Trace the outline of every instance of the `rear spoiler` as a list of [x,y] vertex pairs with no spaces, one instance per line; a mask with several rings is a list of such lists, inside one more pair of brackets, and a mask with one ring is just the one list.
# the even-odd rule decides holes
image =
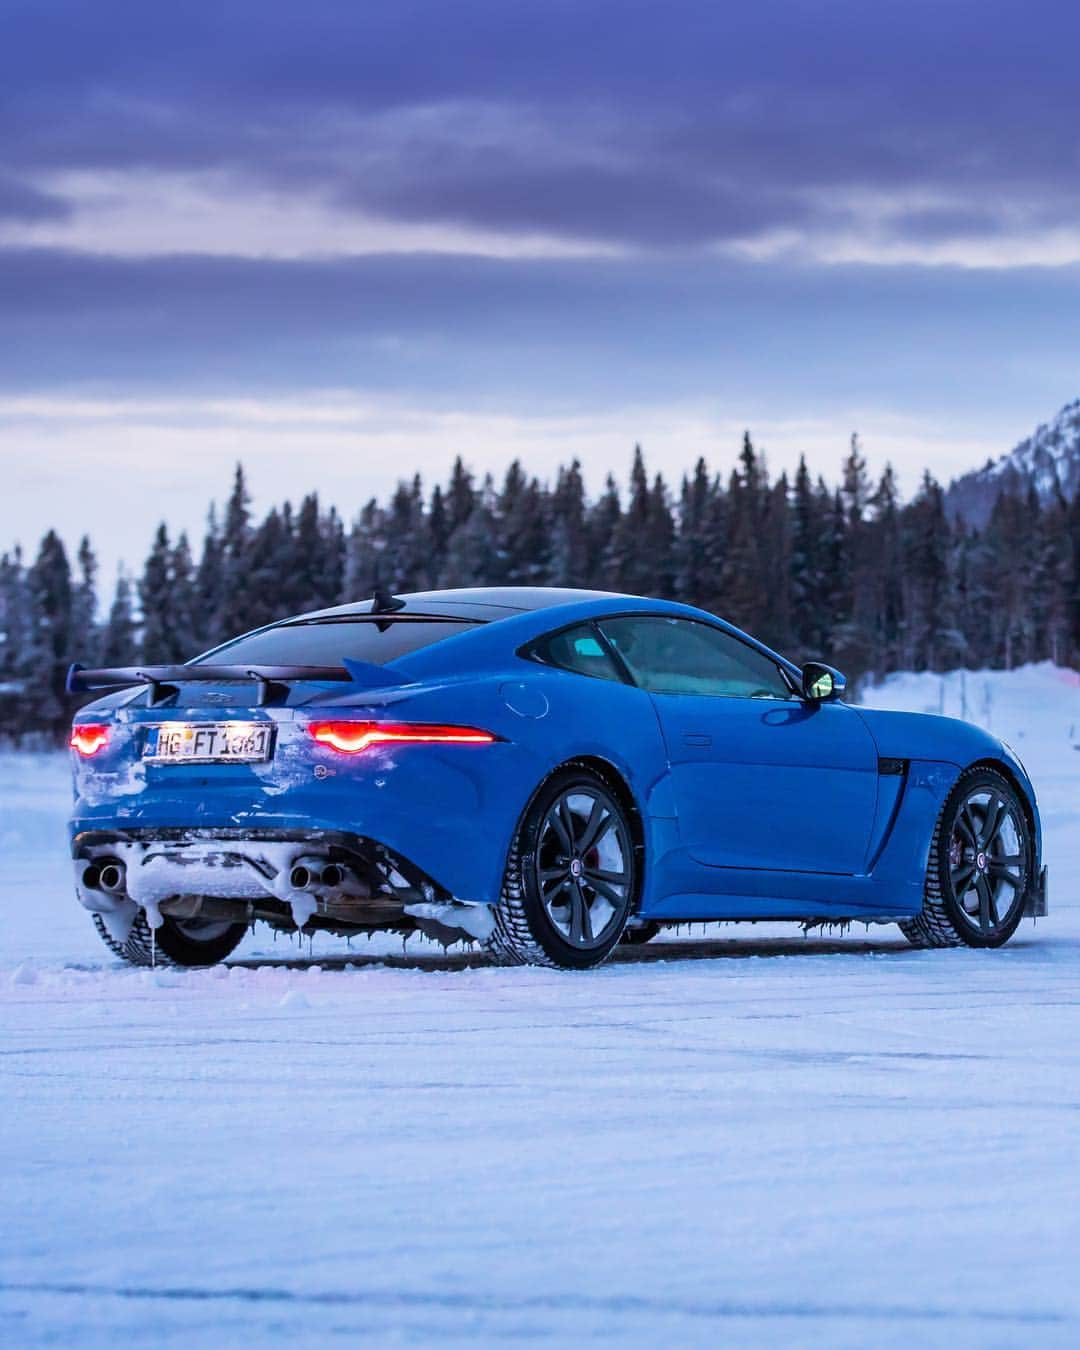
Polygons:
[[188,683],[245,683],[253,681],[259,684],[259,704],[267,704],[285,696],[290,682],[322,682],[359,683],[369,686],[397,685],[406,682],[401,676],[374,664],[345,658],[338,666],[264,665],[169,665],[88,669],[76,663],[69,668],[66,679],[66,690],[70,694],[126,688],[139,684],[150,685],[152,702],[156,703],[178,691],[178,685]]

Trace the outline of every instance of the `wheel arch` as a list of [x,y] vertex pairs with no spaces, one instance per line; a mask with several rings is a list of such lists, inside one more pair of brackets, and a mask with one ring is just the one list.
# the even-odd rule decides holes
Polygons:
[[981,769],[988,769],[998,773],[1015,791],[1024,811],[1026,820],[1032,834],[1037,867],[1041,860],[1041,837],[1040,824],[1030,797],[1029,789],[1006,761],[992,756],[987,756],[967,765],[957,779],[957,783],[964,774]]

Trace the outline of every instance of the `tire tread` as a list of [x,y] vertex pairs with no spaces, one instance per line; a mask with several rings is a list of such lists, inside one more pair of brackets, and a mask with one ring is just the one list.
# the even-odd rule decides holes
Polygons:
[[123,943],[118,942],[111,934],[99,914],[92,914],[94,925],[103,942],[116,956],[133,965],[141,967],[172,967],[180,965],[170,957],[156,941],[154,933],[144,912],[140,911],[136,917],[128,936]]
[[911,945],[919,949],[954,948],[970,945],[949,914],[943,890],[940,866],[940,842],[946,816],[952,808],[953,802],[966,791],[966,782],[977,776],[990,774],[999,779],[1003,787],[1016,795],[1007,780],[995,770],[986,766],[977,766],[962,773],[947,796],[936,821],[929,852],[924,888],[923,908],[920,913],[899,923],[900,929]]
[[[547,952],[534,934],[526,906],[523,855],[523,837],[528,827],[533,804],[544,788],[556,775],[567,770],[574,771],[580,766],[568,763],[545,779],[525,809],[519,822],[509,851],[500,898],[493,911],[495,926],[486,943],[487,948],[503,965],[530,965],[558,969],[567,968]],[[596,781],[618,801],[618,794],[609,779],[591,768],[581,770],[587,777]],[[609,959],[613,950],[619,945],[617,940],[610,950],[592,964],[598,965]]]

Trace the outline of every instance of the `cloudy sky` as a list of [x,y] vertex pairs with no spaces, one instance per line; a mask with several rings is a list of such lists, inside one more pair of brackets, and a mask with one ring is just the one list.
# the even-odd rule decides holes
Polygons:
[[412,470],[440,476],[452,453],[498,472],[515,453],[541,473],[578,454],[595,489],[608,469],[624,472],[635,439],[674,477],[700,453],[726,468],[749,426],[778,470],[807,450],[815,468],[834,476],[850,432],[858,428],[874,467],[892,458],[909,490],[926,464],[944,479],[1006,449],[1080,391],[1080,8],[1071,0],[758,0],[741,6],[712,0],[393,0],[315,0],[303,6],[267,0],[172,5],[5,0],[0,46],[0,550],[57,522],[68,536],[90,527],[108,563],[141,556],[157,518],[198,529],[208,496],[223,493],[235,458],[247,464],[259,506],[317,487],[346,513]]

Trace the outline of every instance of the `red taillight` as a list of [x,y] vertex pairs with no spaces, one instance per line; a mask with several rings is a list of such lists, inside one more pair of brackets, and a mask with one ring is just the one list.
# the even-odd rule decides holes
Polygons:
[[440,724],[401,724],[364,721],[335,721],[309,724],[309,731],[316,741],[342,753],[353,754],[361,752],[374,745],[405,743],[489,744],[499,739],[490,732],[470,727]]
[[73,726],[69,742],[70,747],[78,752],[82,757],[92,757],[108,743],[109,735],[109,727],[99,724],[80,724]]

